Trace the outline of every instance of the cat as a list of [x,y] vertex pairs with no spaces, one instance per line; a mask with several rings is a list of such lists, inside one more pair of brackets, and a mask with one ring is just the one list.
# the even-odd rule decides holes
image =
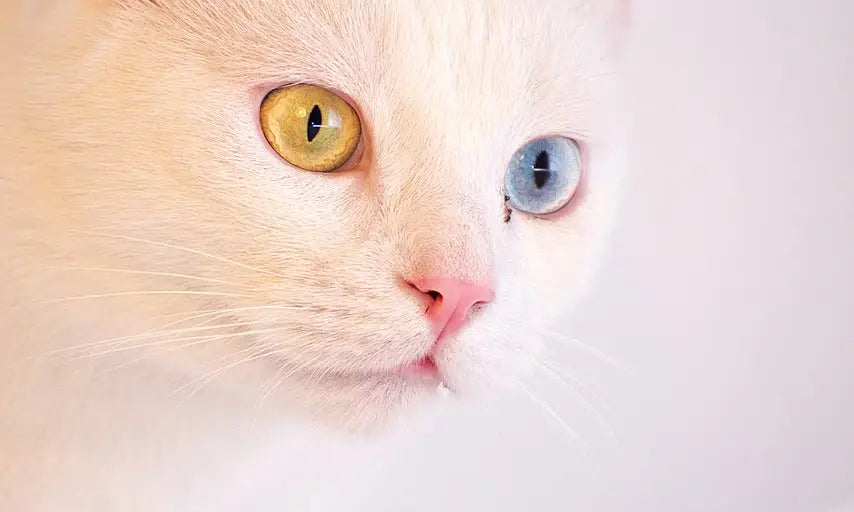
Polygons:
[[157,474],[168,468],[206,481],[210,511],[218,488],[198,452],[241,450],[200,441],[208,427],[234,421],[248,411],[266,418],[291,417],[353,432],[375,431],[435,397],[439,387],[464,398],[514,380],[538,353],[544,330],[552,328],[583,291],[616,201],[625,150],[614,84],[627,6],[617,0],[480,1],[374,0],[222,0],[35,0],[4,4],[0,124],[0,262],[4,271],[0,292],[0,500],[6,510],[167,510],[187,488]]

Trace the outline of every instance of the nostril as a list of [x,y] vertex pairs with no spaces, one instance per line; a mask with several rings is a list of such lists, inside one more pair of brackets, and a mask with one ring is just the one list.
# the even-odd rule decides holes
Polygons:
[[414,296],[416,297],[420,305],[424,308],[425,312],[438,307],[443,301],[443,295],[437,290],[421,286],[415,282],[413,282],[406,280],[405,282],[407,286],[415,292]]
[[452,335],[464,325],[472,314],[494,299],[494,294],[491,284],[478,284],[454,278],[442,276],[423,278],[409,282],[411,287],[421,292],[422,301],[428,302],[425,313],[439,339],[443,337]]
[[488,304],[488,301],[477,301],[472,304],[468,309],[466,313],[467,317],[481,310],[482,308]]

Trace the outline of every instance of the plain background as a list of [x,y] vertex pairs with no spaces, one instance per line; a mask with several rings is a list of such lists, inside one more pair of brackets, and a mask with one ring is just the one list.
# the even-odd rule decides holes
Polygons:
[[[316,474],[302,473],[302,493],[292,507],[307,510],[434,511],[833,511],[854,510],[854,245],[854,4],[850,1],[637,0],[631,44],[628,101],[632,115],[632,170],[625,188],[620,220],[593,292],[567,322],[567,330],[582,343],[555,342],[550,354],[569,384],[547,378],[538,392],[581,437],[580,442],[527,396],[506,397],[481,407],[452,407],[426,426],[406,429],[382,449],[338,450]],[[617,365],[586,349],[585,345],[608,355]]]

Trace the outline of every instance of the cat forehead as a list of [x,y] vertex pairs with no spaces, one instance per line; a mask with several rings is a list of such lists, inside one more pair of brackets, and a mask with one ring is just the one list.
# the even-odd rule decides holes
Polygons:
[[579,43],[587,29],[596,28],[598,18],[609,15],[607,9],[593,9],[594,3],[609,4],[617,0],[590,2],[586,0],[539,0],[535,2],[514,0],[466,1],[434,0],[317,0],[309,3],[295,0],[257,0],[250,2],[230,0],[215,3],[199,0],[161,0],[150,2],[124,0],[125,5],[131,4],[164,22],[172,24],[175,29],[200,36],[203,42],[238,49],[243,42],[271,49],[333,50],[337,48],[369,52],[379,50],[384,54],[425,42],[435,51],[446,45],[476,56],[494,53],[509,57],[504,42],[512,41],[517,48],[538,52],[545,48],[557,52]]
[[[157,27],[158,34],[168,31],[172,37],[159,39],[162,49],[195,54],[223,78],[252,85],[278,85],[297,82],[316,83],[340,90],[356,99],[381,100],[385,97],[423,102],[426,108],[439,103],[449,110],[497,111],[495,107],[535,109],[562,119],[583,119],[589,79],[601,72],[601,40],[605,32],[600,13],[581,0],[549,0],[525,3],[513,0],[473,1],[392,0],[372,2],[353,0],[321,0],[309,3],[285,0],[245,2],[227,1],[215,4],[194,0],[160,0],[146,9],[146,15]],[[582,123],[565,127],[574,130]]]

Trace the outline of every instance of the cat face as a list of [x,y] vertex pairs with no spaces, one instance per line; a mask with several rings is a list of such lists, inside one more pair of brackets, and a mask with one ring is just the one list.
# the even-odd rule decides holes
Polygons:
[[[140,350],[183,373],[189,382],[240,390],[267,401],[297,403],[328,419],[361,425],[386,418],[390,412],[433,393],[439,380],[459,394],[513,378],[581,288],[596,240],[615,201],[614,189],[621,166],[611,87],[610,49],[615,9],[609,2],[551,1],[522,6],[519,2],[325,1],[204,2],[191,0],[126,1],[86,3],[75,22],[61,25],[65,35],[48,50],[35,48],[37,71],[27,75],[27,94],[20,112],[17,175],[7,177],[18,201],[34,205],[28,228],[47,243],[21,257],[20,267],[38,259],[65,270],[27,279],[43,296],[94,295],[52,314],[58,325],[71,313],[126,339],[110,345],[120,357]],[[332,172],[305,170],[277,151],[264,128],[263,107],[271,92],[283,90],[304,83],[350,107],[360,130],[351,154]],[[572,188],[554,192],[572,197],[547,211],[525,212],[526,191],[511,191],[508,174],[531,142],[565,143],[562,164],[542,164],[543,146],[536,146],[529,165],[573,167]]]

